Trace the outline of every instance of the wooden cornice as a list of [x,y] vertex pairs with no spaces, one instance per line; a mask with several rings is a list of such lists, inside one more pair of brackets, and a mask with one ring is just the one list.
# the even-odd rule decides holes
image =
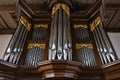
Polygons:
[[102,66],[103,72],[105,76],[106,80],[110,80],[116,78],[120,78],[119,74],[120,76],[120,60],[115,60],[117,61],[114,61],[110,63],[106,64]]
[[72,61],[58,60],[50,60],[52,61],[47,61],[39,62],[38,65],[38,71],[42,73],[41,77],[43,78],[41,79],[47,80],[48,79],[52,79],[57,80],[57,78],[59,78],[65,80],[68,78],[69,79],[73,79],[73,80],[78,78],[78,76],[81,71],[80,67],[78,66],[80,66],[79,62]]
[[[47,60],[48,61],[43,61],[38,63],[38,66],[34,67],[22,66],[18,66],[14,64],[9,63],[2,60],[0,60],[0,76],[14,78],[15,76],[20,77],[24,76],[25,77],[31,77],[29,76],[41,78],[43,77],[45,79],[56,77],[55,80],[58,76],[63,78],[64,78],[64,80],[69,77],[69,78],[76,79],[76,76],[79,76],[79,78],[86,77],[96,79],[94,78],[99,78],[100,80],[104,80],[103,78],[107,79],[105,80],[115,79],[113,78],[118,78],[120,74],[120,60],[117,60],[113,62],[100,66],[80,66],[79,62],[72,61],[56,60],[49,61]],[[69,74],[73,74],[75,76],[70,76]],[[54,76],[50,75],[53,74],[54,74]],[[69,75],[64,75],[64,74],[68,74]],[[47,76],[48,75],[50,76]]]
[[2,76],[10,78],[15,78],[16,68],[17,70],[18,66],[14,64],[12,64],[2,60],[0,60],[0,74],[1,78]]

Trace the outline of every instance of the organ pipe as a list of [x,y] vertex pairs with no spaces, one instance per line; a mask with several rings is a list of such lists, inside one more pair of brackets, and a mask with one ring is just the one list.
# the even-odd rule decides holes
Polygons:
[[32,40],[34,41],[45,40],[47,34],[47,30],[48,26],[47,24],[35,24],[33,28]]
[[64,4],[60,4],[60,3],[56,5],[55,5],[52,10],[52,18],[51,27],[51,31],[49,45],[49,60],[56,60],[54,59],[61,60],[71,60],[72,58],[72,54],[71,56],[72,52],[72,47],[71,32],[70,23],[69,21],[70,11],[68,6]]
[[76,48],[77,52],[78,60],[80,62],[81,66],[96,66],[96,63],[93,51],[93,47],[92,44],[76,44]]
[[27,55],[26,56],[24,65],[26,66],[30,66],[28,67],[33,66],[37,66],[37,62],[39,62],[43,61],[44,52],[45,46],[45,44],[28,44],[28,48]]
[[15,63],[13,64],[18,64],[18,62],[22,53],[25,42],[29,31],[30,31],[31,25],[29,21],[27,20],[22,16],[21,17],[19,23],[14,35],[13,36],[11,40],[5,53],[3,59],[4,60],[8,62]]
[[75,24],[73,25],[74,29],[74,39],[77,41],[83,41],[81,42],[89,41],[90,40],[89,36],[88,29],[87,25]]
[[93,34],[97,48],[99,54],[101,59],[102,64],[105,64],[116,60],[117,59],[116,54],[113,49],[111,43],[110,45],[110,41],[108,39],[107,35],[104,30],[102,22],[100,18],[101,17],[98,17],[90,24],[91,30],[93,33]]

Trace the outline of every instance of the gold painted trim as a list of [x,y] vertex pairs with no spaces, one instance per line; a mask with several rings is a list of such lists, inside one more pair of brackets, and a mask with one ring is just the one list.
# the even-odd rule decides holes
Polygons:
[[83,28],[88,28],[88,26],[86,25],[78,24],[74,24],[73,27],[76,28],[82,27]]
[[98,17],[90,24],[91,30],[92,31],[94,31],[96,26],[100,24],[101,23],[101,19],[100,16]]
[[34,27],[32,28],[40,28],[38,27],[48,28],[48,24],[34,24]]
[[65,4],[63,4],[59,3],[55,5],[52,9],[52,15],[54,15],[60,7],[65,11],[68,16],[70,16],[70,11],[69,7]]
[[35,47],[41,48],[45,49],[45,44],[28,44],[28,48],[27,46],[28,49]]
[[20,22],[25,26],[28,31],[30,31],[31,27],[31,23],[25,18],[22,16],[20,18]]
[[76,49],[81,49],[79,48],[86,47],[92,49],[93,49],[93,45],[91,44],[76,44]]

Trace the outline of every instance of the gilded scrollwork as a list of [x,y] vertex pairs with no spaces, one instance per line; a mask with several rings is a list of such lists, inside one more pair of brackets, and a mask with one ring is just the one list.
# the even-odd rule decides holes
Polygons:
[[84,24],[85,25],[79,24],[74,24],[73,27],[76,28],[82,27],[83,28],[88,28],[88,26]]
[[30,31],[31,27],[31,23],[25,18],[22,16],[20,18],[20,22],[25,26],[28,31]]
[[90,24],[91,30],[92,31],[94,31],[96,26],[100,24],[101,23],[101,19],[100,16],[98,17]]
[[45,44],[33,44],[35,43],[31,44],[33,43],[27,45],[29,46],[27,48],[29,49],[34,47],[38,47],[44,49],[45,49]]
[[48,24],[34,24],[34,27],[33,28],[43,27],[44,28],[48,28]]
[[65,11],[68,16],[70,16],[70,10],[68,6],[64,4],[59,3],[55,5],[52,9],[52,14],[53,16],[60,7]]
[[93,45],[91,44],[76,44],[76,49],[81,49],[79,48],[86,47],[92,49],[93,49]]

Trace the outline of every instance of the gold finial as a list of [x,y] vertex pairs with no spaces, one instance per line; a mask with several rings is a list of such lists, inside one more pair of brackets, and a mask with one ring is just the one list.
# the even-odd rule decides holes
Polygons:
[[20,22],[25,26],[28,31],[30,31],[31,27],[31,23],[25,18],[22,16],[20,18]]
[[34,24],[34,27],[33,28],[43,27],[44,28],[48,28],[48,24]]
[[76,49],[81,49],[79,48],[86,47],[92,49],[93,49],[93,45],[91,44],[76,44]]
[[68,6],[64,4],[59,3],[55,5],[52,9],[52,15],[54,15],[61,6],[62,8],[66,13],[69,17],[70,15],[70,10]]
[[74,24],[73,27],[76,28],[82,27],[83,28],[88,28],[88,26],[86,25],[78,24]]
[[36,44],[32,43],[34,44],[28,44],[28,48],[27,46],[28,49],[35,47],[41,48],[45,49],[45,44]]
[[92,31],[94,31],[96,26],[100,24],[101,20],[100,16],[98,17],[90,24],[91,30]]

